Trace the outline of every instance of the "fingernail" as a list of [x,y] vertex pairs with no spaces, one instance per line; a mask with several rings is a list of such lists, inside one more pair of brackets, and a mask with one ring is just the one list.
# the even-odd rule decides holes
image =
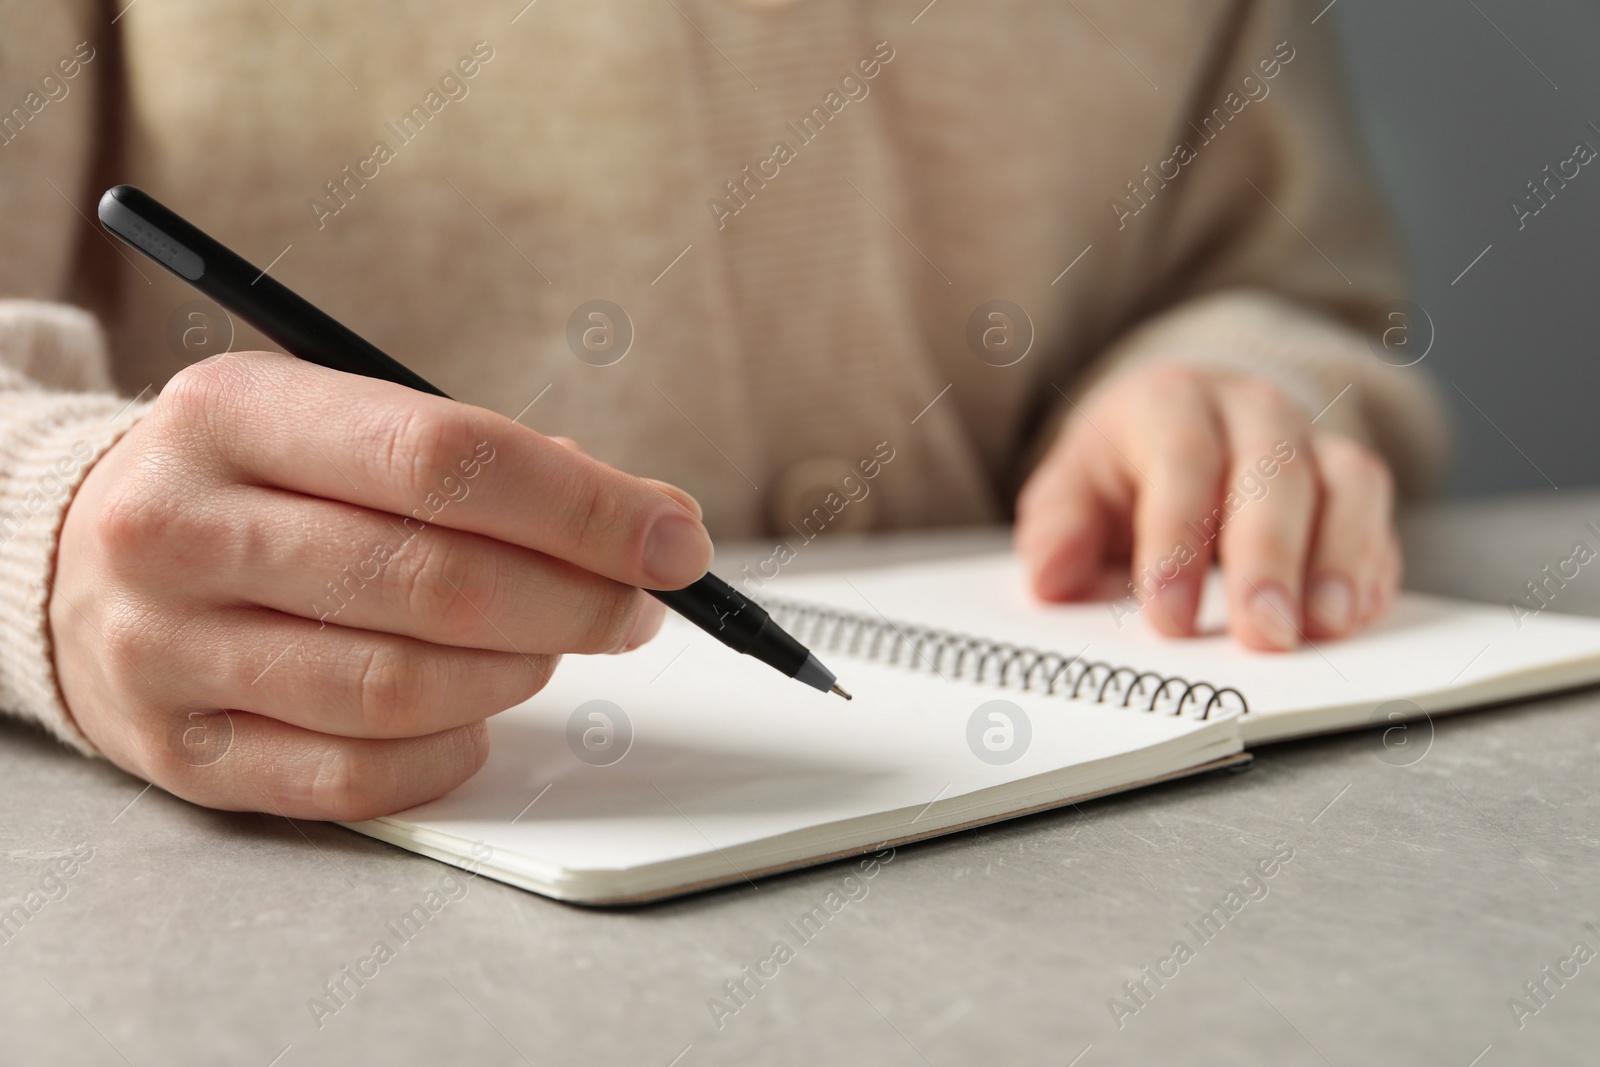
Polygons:
[[1151,599],[1152,620],[1162,632],[1175,635],[1189,634],[1192,630],[1200,592],[1200,583],[1195,577],[1181,573],[1177,578],[1164,584]]
[[664,513],[655,520],[647,535],[643,557],[644,569],[652,584],[662,588],[679,588],[696,580],[705,573],[710,563],[712,548],[708,535],[702,525],[677,510]]
[[1307,613],[1323,630],[1335,634],[1344,634],[1353,623],[1355,612],[1355,598],[1353,586],[1349,580],[1339,575],[1326,575],[1316,580],[1307,601]]
[[1289,597],[1276,583],[1264,583],[1256,591],[1251,604],[1251,615],[1259,632],[1273,645],[1281,649],[1290,649],[1298,646],[1299,640],[1296,626],[1297,612]]
[[656,635],[664,619],[665,605],[653,597],[643,596],[643,604],[629,633],[618,652],[631,651],[643,645]]

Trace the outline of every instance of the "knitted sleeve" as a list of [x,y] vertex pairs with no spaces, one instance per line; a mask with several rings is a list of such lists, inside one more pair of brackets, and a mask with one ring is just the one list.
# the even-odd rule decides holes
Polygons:
[[150,407],[148,400],[118,397],[111,386],[104,335],[91,315],[64,304],[79,242],[98,239],[77,207],[91,179],[97,104],[105,58],[105,17],[91,0],[53,0],[49,5],[0,0],[0,341],[0,711],[36,722],[81,751],[94,751],[68,715],[55,676],[47,615],[57,538],[68,503],[92,463]]
[[0,710],[38,723],[84,753],[93,749],[71,721],[56,682],[47,613],[58,533],[70,498],[93,462],[149,409],[149,400],[130,401],[112,394],[105,381],[106,351],[99,328],[88,314],[62,305],[20,300],[0,300]]

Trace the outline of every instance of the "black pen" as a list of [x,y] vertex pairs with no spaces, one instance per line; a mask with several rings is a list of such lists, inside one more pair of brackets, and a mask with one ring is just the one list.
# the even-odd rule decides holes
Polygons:
[[[272,339],[293,356],[333,370],[389,381],[443,397],[443,392],[134,186],[120,185],[105,191],[98,205],[98,217],[110,231]],[[829,670],[799,642],[772,621],[768,613],[718,577],[708,573],[682,590],[648,592],[728,647],[753,657],[814,688],[852,699]]]

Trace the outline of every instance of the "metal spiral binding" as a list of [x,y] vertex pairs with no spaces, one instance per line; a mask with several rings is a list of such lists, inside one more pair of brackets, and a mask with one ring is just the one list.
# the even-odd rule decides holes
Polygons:
[[1232,697],[1240,714],[1249,712],[1247,701],[1237,689],[1173,676],[1016,645],[1009,642],[960,634],[794,601],[774,599],[761,603],[777,623],[812,650],[824,650],[913,669],[926,668],[945,677],[970,679],[991,684],[1098,703],[1132,707],[1136,695],[1147,712],[1155,712],[1159,703],[1176,715],[1199,708],[1198,719],[1206,720],[1215,709],[1228,709]]

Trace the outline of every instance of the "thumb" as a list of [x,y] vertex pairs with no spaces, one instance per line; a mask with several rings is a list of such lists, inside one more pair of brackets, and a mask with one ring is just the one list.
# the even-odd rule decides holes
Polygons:
[[[703,511],[697,500],[686,491],[668,482],[650,478],[644,480],[670,496],[689,511],[698,519],[703,519]],[[550,435],[550,440],[573,452],[593,458],[579,442],[570,437],[559,435]]]

